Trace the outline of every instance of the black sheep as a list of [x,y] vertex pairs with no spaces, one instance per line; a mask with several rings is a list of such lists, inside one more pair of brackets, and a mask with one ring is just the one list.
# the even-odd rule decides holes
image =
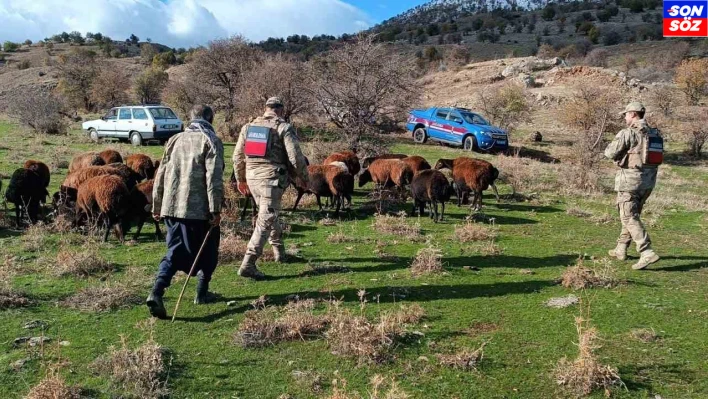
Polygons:
[[[437,222],[443,220],[445,209],[445,203],[450,200],[453,190],[448,180],[442,172],[435,170],[423,170],[415,175],[411,184],[411,192],[414,202],[412,215],[416,216],[416,210],[419,210],[419,214],[422,216],[427,205],[430,205],[430,218]],[[438,203],[442,204],[442,213],[438,214]]]
[[44,185],[44,180],[39,174],[32,170],[21,168],[14,171],[5,194],[7,201],[15,205],[16,223],[18,227],[21,225],[21,216],[24,211],[27,215],[29,221],[33,224],[37,222],[37,218],[40,208],[40,203],[44,203],[49,195]]

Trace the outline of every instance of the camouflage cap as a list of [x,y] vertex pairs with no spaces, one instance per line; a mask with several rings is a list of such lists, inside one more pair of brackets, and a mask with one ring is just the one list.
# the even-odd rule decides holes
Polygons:
[[283,104],[282,100],[278,97],[270,97],[266,102],[266,106],[271,107],[281,107],[284,105]]
[[625,108],[620,114],[623,115],[627,113],[628,112],[645,112],[645,108],[643,104],[635,101],[628,104]]

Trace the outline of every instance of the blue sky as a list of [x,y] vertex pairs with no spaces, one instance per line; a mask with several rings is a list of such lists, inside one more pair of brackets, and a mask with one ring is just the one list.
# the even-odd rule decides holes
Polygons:
[[321,34],[337,35],[358,32],[425,2],[425,0],[396,0],[392,1],[372,0],[70,0],[0,0],[0,36],[3,40],[22,41],[29,39],[36,41],[64,31],[99,32],[119,41],[133,33],[144,39],[150,37],[153,41],[175,47],[187,47],[206,44],[211,40],[240,34],[253,41],[259,41],[271,37],[284,37],[295,34],[304,34],[310,36]]

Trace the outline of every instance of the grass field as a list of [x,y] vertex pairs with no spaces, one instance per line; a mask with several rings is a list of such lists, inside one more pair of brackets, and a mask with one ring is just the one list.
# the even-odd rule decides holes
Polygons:
[[[152,331],[155,341],[169,349],[170,364],[167,385],[173,398],[277,398],[286,393],[295,398],[327,398],[335,381],[346,381],[347,390],[368,397],[369,379],[377,374],[394,379],[413,398],[544,398],[568,396],[557,387],[552,371],[561,357],[577,357],[575,318],[580,312],[578,305],[558,310],[544,306],[545,300],[573,293],[557,283],[564,270],[580,256],[604,258],[620,230],[611,195],[565,197],[542,191],[531,202],[496,202],[486,195],[483,222],[498,233],[494,240],[459,244],[454,227],[463,223],[468,210],[449,205],[445,223],[433,224],[427,217],[406,219],[409,224],[420,223],[424,239],[412,241],[400,236],[383,234],[373,229],[373,211],[360,210],[365,192],[356,195],[353,210],[330,227],[318,223],[325,216],[309,209],[285,216],[292,227],[286,245],[297,244],[301,259],[288,265],[260,264],[271,280],[256,283],[236,276],[237,261],[218,266],[211,288],[223,298],[204,307],[191,304],[195,285],[189,286],[176,323],[158,321],[152,329],[143,327],[149,316],[144,305],[100,313],[71,310],[58,303],[83,288],[130,281],[141,298],[147,295],[165,245],[154,240],[152,226],[146,226],[138,244],[122,246],[112,237],[98,252],[115,266],[114,273],[86,279],[55,276],[49,271],[61,246],[69,242],[79,251],[88,239],[74,234],[45,234],[33,242],[14,229],[0,229],[0,261],[11,262],[20,272],[12,278],[12,286],[32,299],[32,306],[0,311],[0,398],[22,397],[44,377],[49,367],[61,363],[60,375],[95,398],[121,396],[105,376],[94,373],[93,361],[125,338],[131,348],[147,340]],[[662,261],[644,273],[631,271],[632,260],[607,262],[624,283],[612,289],[597,288],[574,293],[590,306],[592,320],[602,339],[597,353],[602,363],[617,367],[626,388],[613,388],[613,398],[708,398],[708,219],[702,210],[708,190],[706,166],[666,165],[668,179],[660,181],[654,205],[650,233]],[[336,298],[355,313],[360,311],[359,289],[365,290],[368,303],[362,311],[372,318],[399,305],[417,303],[425,310],[426,318],[407,328],[412,333],[399,343],[390,362],[359,365],[357,360],[332,354],[325,339],[279,343],[259,349],[245,349],[233,343],[233,337],[252,301],[265,294],[271,304],[284,305],[293,294],[303,298]],[[60,166],[76,152],[103,147],[81,140],[76,132],[67,138],[31,136],[12,123],[0,122],[0,172],[6,177],[30,157]],[[408,269],[417,251],[428,246],[425,239],[442,250],[445,275],[413,277]],[[484,357],[475,371],[462,371],[442,366],[436,355],[477,348],[485,342]],[[424,155],[432,164],[439,157],[453,157],[463,154],[451,148],[398,143],[392,151]],[[47,322],[43,334],[53,339],[42,348],[12,345],[16,337],[40,335],[22,327],[32,319]],[[309,264],[345,265],[347,272],[302,276]],[[632,329],[653,329],[659,338],[646,343],[631,336]],[[166,294],[167,312],[172,312],[182,278]],[[67,169],[54,169],[50,193],[57,188]],[[355,242],[329,243],[328,236],[340,232]],[[606,218],[577,217],[573,207]],[[152,146],[139,149],[157,157],[162,148]],[[10,365],[22,359],[30,359],[17,371]],[[501,193],[510,193],[508,186],[500,184]],[[122,152],[135,150],[122,144]],[[228,159],[234,147],[227,144]],[[679,198],[696,199],[683,204]],[[494,163],[495,156],[483,156]]]

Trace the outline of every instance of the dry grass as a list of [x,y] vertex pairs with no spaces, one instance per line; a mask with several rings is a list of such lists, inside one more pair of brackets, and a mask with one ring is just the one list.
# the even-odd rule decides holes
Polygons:
[[480,248],[480,253],[484,255],[485,256],[497,256],[502,254],[503,252],[503,248],[497,244],[492,240],[490,240],[483,244]]
[[22,245],[22,249],[27,252],[37,252],[42,250],[47,244],[47,239],[50,232],[49,226],[48,226],[41,222],[40,222],[27,228],[21,238]]
[[464,224],[455,227],[455,239],[460,242],[465,243],[475,241],[492,240],[497,237],[497,232],[492,228],[482,224],[476,223],[470,220]]
[[460,370],[469,371],[475,370],[483,358],[485,343],[483,343],[479,348],[473,350],[466,348],[459,352],[451,354],[441,354],[437,355],[438,359],[442,365],[448,367]]
[[264,307],[246,312],[245,316],[234,336],[235,343],[245,348],[262,347],[272,345],[281,342],[298,340],[313,339],[321,337],[329,322],[327,315],[315,315],[316,302],[313,300],[293,301],[281,309],[274,307]]
[[654,342],[660,339],[660,338],[656,332],[653,328],[651,329],[644,328],[640,329],[633,329],[630,333],[631,337],[644,343],[649,343]]
[[584,258],[580,257],[575,266],[568,267],[563,273],[561,280],[562,287],[570,288],[577,290],[589,288],[611,288],[617,286],[620,282],[616,275],[616,271],[609,259],[605,258],[595,261],[592,268],[586,267]]
[[102,312],[115,310],[129,308],[142,302],[142,298],[133,288],[123,285],[108,285],[101,287],[91,287],[83,289],[62,301],[60,305],[70,308],[87,312]]
[[[219,262],[223,264],[237,262],[241,262],[247,250],[248,241],[231,232],[228,232],[222,236],[220,243],[219,254]],[[274,255],[270,247],[265,247],[260,260],[268,262],[274,260]]]
[[83,278],[98,275],[107,274],[113,271],[114,267],[100,255],[97,243],[89,242],[83,246],[80,250],[74,249],[67,246],[62,247],[57,254],[56,261],[53,267],[54,274],[58,276],[71,276]]
[[554,373],[557,384],[563,386],[571,393],[577,396],[585,396],[597,390],[604,390],[606,396],[610,397],[610,388],[624,385],[621,380],[616,368],[600,364],[594,351],[601,347],[597,344],[598,338],[598,331],[590,325],[589,320],[579,316],[575,320],[578,337],[577,345],[579,350],[578,356],[573,362],[564,357],[559,361]]
[[319,221],[319,224],[322,226],[335,226],[337,225],[337,221],[328,217],[325,217]]
[[329,346],[333,353],[338,355],[357,358],[360,363],[379,363],[389,359],[396,344],[406,333],[406,326],[420,321],[424,315],[424,310],[417,305],[409,307],[402,306],[398,311],[381,313],[378,321],[373,322],[362,315],[355,315],[350,311],[343,308],[337,304],[333,304],[329,310],[330,327],[325,335]]
[[2,264],[0,264],[0,310],[22,307],[30,305],[30,300],[23,295],[12,288],[12,279],[17,272],[17,267],[15,258],[7,254],[6,253]]
[[335,233],[330,233],[328,237],[327,236],[327,241],[330,243],[346,243],[357,242],[358,240],[354,237],[349,236],[344,233],[342,230],[339,231]]
[[48,376],[43,379],[39,384],[31,388],[25,399],[77,399],[81,398],[81,393],[79,388],[67,385],[63,378],[55,372],[51,372]]
[[582,218],[588,218],[592,216],[592,212],[584,210],[580,208],[576,207],[571,207],[566,210],[566,214],[577,217]]
[[406,220],[406,213],[403,211],[396,216],[380,214],[375,215],[375,218],[373,226],[375,230],[382,233],[395,235],[407,238],[413,240],[420,239],[422,230],[419,223],[409,224]]
[[149,399],[163,398],[169,394],[166,384],[168,369],[166,358],[167,350],[155,342],[151,337],[143,344],[135,349],[130,349],[124,337],[122,337],[120,348],[111,347],[108,355],[98,359],[94,363],[95,368],[98,373],[110,378],[113,387],[125,396]]
[[355,392],[348,392],[346,381],[342,381],[340,388],[339,382],[335,381],[333,392],[325,398],[328,399],[407,399],[413,397],[404,391],[393,378],[387,384],[387,380],[383,376],[376,374],[370,379],[370,389],[365,396]]
[[444,273],[444,269],[442,259],[442,251],[438,248],[431,246],[419,250],[411,265],[411,273],[415,276]]

